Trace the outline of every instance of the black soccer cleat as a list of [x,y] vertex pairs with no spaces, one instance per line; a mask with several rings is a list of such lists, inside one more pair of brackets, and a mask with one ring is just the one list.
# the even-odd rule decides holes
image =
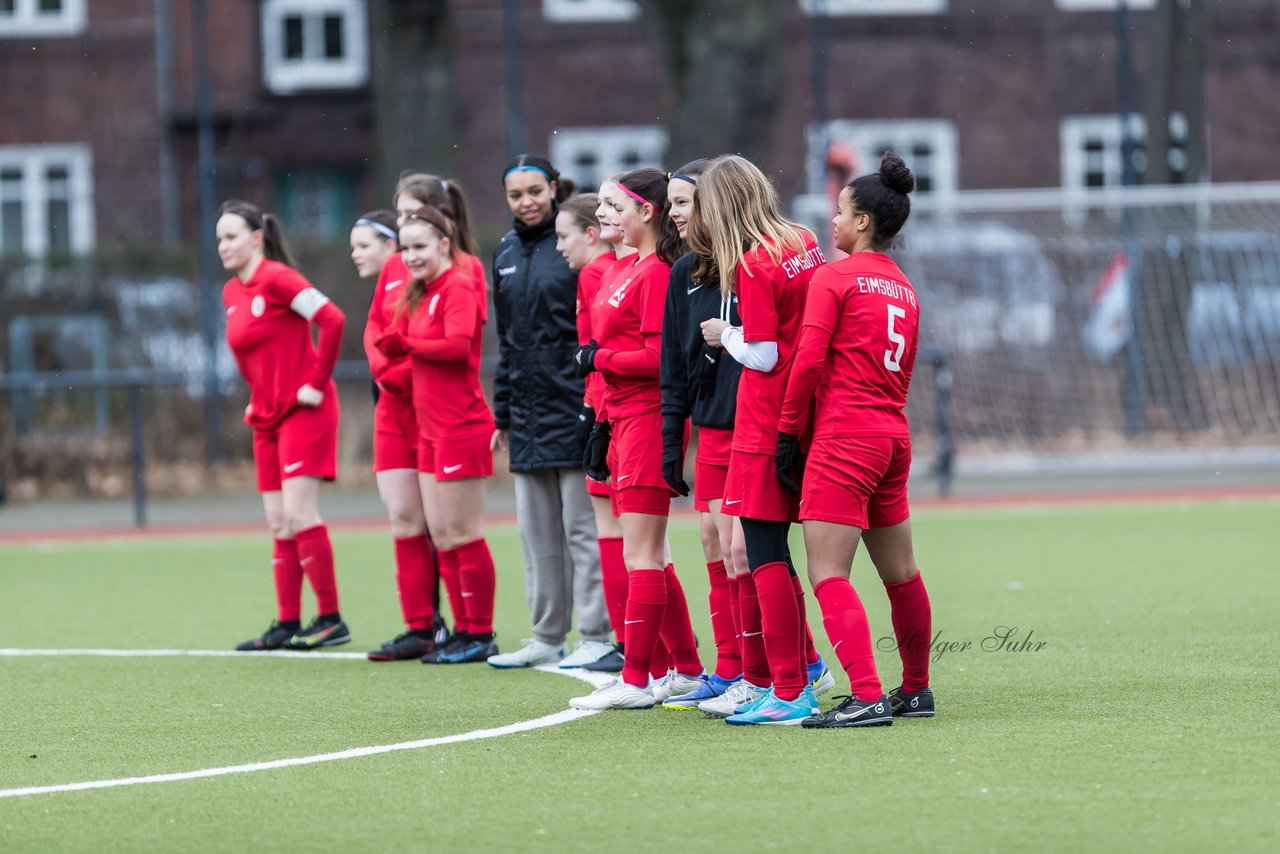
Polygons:
[[908,717],[931,717],[935,715],[934,698],[930,688],[926,688],[914,693],[904,693],[900,686],[890,690],[888,697],[893,716]]
[[288,645],[292,650],[310,650],[348,643],[351,639],[349,629],[341,617],[327,616],[317,616],[305,629],[294,634]]
[[381,648],[367,653],[367,658],[371,661],[395,661],[419,659],[436,651],[438,647],[435,637],[424,637],[413,632],[406,632],[382,644]]
[[466,642],[467,632],[455,631],[447,636],[443,642],[438,641],[435,649],[424,654],[420,658],[421,663],[428,664],[440,664],[449,663],[443,656],[457,654]]
[[498,655],[500,651],[492,633],[482,634],[474,634],[469,632],[463,634],[456,644],[451,642],[448,650],[442,652],[437,663],[446,664],[456,664],[486,662],[490,656]]
[[820,712],[802,721],[801,726],[805,728],[837,728],[891,725],[893,721],[888,699],[883,695],[876,700],[866,702],[857,700],[854,696],[845,696],[840,704],[828,712]]
[[581,669],[588,671],[611,673],[620,673],[624,663],[624,656],[619,644],[615,644],[614,649],[596,661],[583,665]]
[[268,629],[259,637],[242,642],[235,647],[235,651],[264,651],[282,649],[300,628],[300,624],[296,622],[282,622],[278,620],[272,622]]

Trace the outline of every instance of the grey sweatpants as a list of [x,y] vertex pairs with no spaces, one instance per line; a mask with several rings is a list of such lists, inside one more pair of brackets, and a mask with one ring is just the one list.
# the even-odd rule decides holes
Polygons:
[[533,637],[548,644],[561,644],[572,626],[572,610],[577,609],[581,636],[585,640],[608,642],[611,630],[604,599],[594,512],[586,489],[583,471],[578,468],[515,474],[516,513],[526,576],[526,596],[531,612]]

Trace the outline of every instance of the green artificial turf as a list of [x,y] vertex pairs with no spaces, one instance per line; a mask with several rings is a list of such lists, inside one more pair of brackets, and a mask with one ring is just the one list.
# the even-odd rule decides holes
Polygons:
[[[932,667],[939,716],[870,730],[804,731],[797,728],[733,728],[694,712],[611,712],[525,733],[325,763],[204,779],[0,799],[0,850],[401,851],[851,850],[908,846],[911,850],[1272,850],[1279,844],[1276,604],[1280,587],[1280,531],[1274,502],[938,512],[916,517],[917,552],[933,602],[935,629],[948,645]],[[398,663],[266,658],[98,658],[0,657],[0,790],[196,770],[464,733],[551,714],[589,685],[554,674]],[[265,628],[272,613],[267,538],[228,536],[0,547],[0,648],[225,649]],[[334,537],[343,610],[356,638],[348,650],[368,650],[400,630],[388,536],[339,532]],[[504,650],[529,633],[515,533],[496,528],[489,537],[499,566],[497,630]],[[672,544],[708,666],[713,663],[704,571],[695,527],[688,520],[673,523]],[[862,556],[854,573],[877,639],[891,634],[885,595]],[[999,626],[1014,627],[1028,649],[983,651]],[[877,654],[886,689],[898,683],[898,657],[888,647]],[[811,597],[810,620],[827,660],[834,665]]]

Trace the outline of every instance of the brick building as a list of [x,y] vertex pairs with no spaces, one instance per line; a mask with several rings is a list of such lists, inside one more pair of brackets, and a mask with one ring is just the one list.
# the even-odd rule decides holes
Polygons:
[[[523,148],[548,151],[563,171],[587,185],[624,166],[661,161],[666,143],[660,50],[632,0],[519,0],[515,21],[508,0],[454,0],[443,18],[446,80],[434,89],[451,121],[421,150],[454,152],[425,163],[379,163],[380,140],[404,120],[376,97],[390,75],[416,73],[379,55],[388,18],[407,5],[402,0],[206,0],[210,91],[219,196],[247,196],[282,214],[293,232],[339,238],[359,209],[386,204],[386,176],[407,165],[455,174],[469,189],[481,221],[492,231],[507,221],[497,179],[512,145],[512,115],[523,117]],[[821,190],[821,160],[829,142],[844,143],[864,169],[886,145],[905,153],[927,192],[1116,183],[1120,175],[1120,123],[1117,106],[1114,0],[778,0],[784,88],[764,162],[785,197]],[[0,213],[0,251],[36,254],[151,245],[158,239],[192,238],[198,226],[193,0],[0,0]],[[1204,93],[1208,175],[1214,182],[1280,179],[1274,151],[1280,119],[1280,7],[1272,0],[1222,0],[1204,3]],[[1148,68],[1153,0],[1131,0],[1134,109],[1142,110]],[[814,10],[825,9],[827,124],[815,123]],[[511,75],[505,61],[514,54],[521,66]],[[1171,134],[1187,133],[1175,115]]]

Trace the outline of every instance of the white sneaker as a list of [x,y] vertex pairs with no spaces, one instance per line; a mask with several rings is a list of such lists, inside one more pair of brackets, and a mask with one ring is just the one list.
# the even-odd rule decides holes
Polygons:
[[487,661],[490,666],[502,669],[530,667],[536,665],[547,663],[554,663],[564,658],[566,650],[564,644],[555,645],[549,644],[533,639],[523,639],[521,643],[521,648],[513,652],[495,655],[488,657]]
[[692,677],[681,674],[672,668],[660,681],[654,684],[654,692],[655,700],[660,703],[674,697],[689,693],[703,684],[706,680],[705,672],[697,677]]
[[703,701],[698,704],[698,709],[709,715],[720,717],[729,717],[737,712],[738,707],[754,701],[767,693],[769,689],[756,686],[744,679],[736,682],[727,689],[721,696]]
[[675,672],[674,669],[668,669],[666,673],[661,677],[656,678],[650,677],[649,688],[654,695],[656,702],[660,703],[672,696],[672,692],[668,689],[668,684]]
[[613,679],[603,685],[591,694],[569,699],[569,705],[574,708],[589,710],[632,709],[643,709],[652,708],[655,704],[654,695],[649,689],[634,686],[619,679]]
[[561,669],[568,669],[582,667],[600,660],[613,651],[614,647],[610,644],[597,641],[580,640],[575,646],[573,651],[558,664]]

